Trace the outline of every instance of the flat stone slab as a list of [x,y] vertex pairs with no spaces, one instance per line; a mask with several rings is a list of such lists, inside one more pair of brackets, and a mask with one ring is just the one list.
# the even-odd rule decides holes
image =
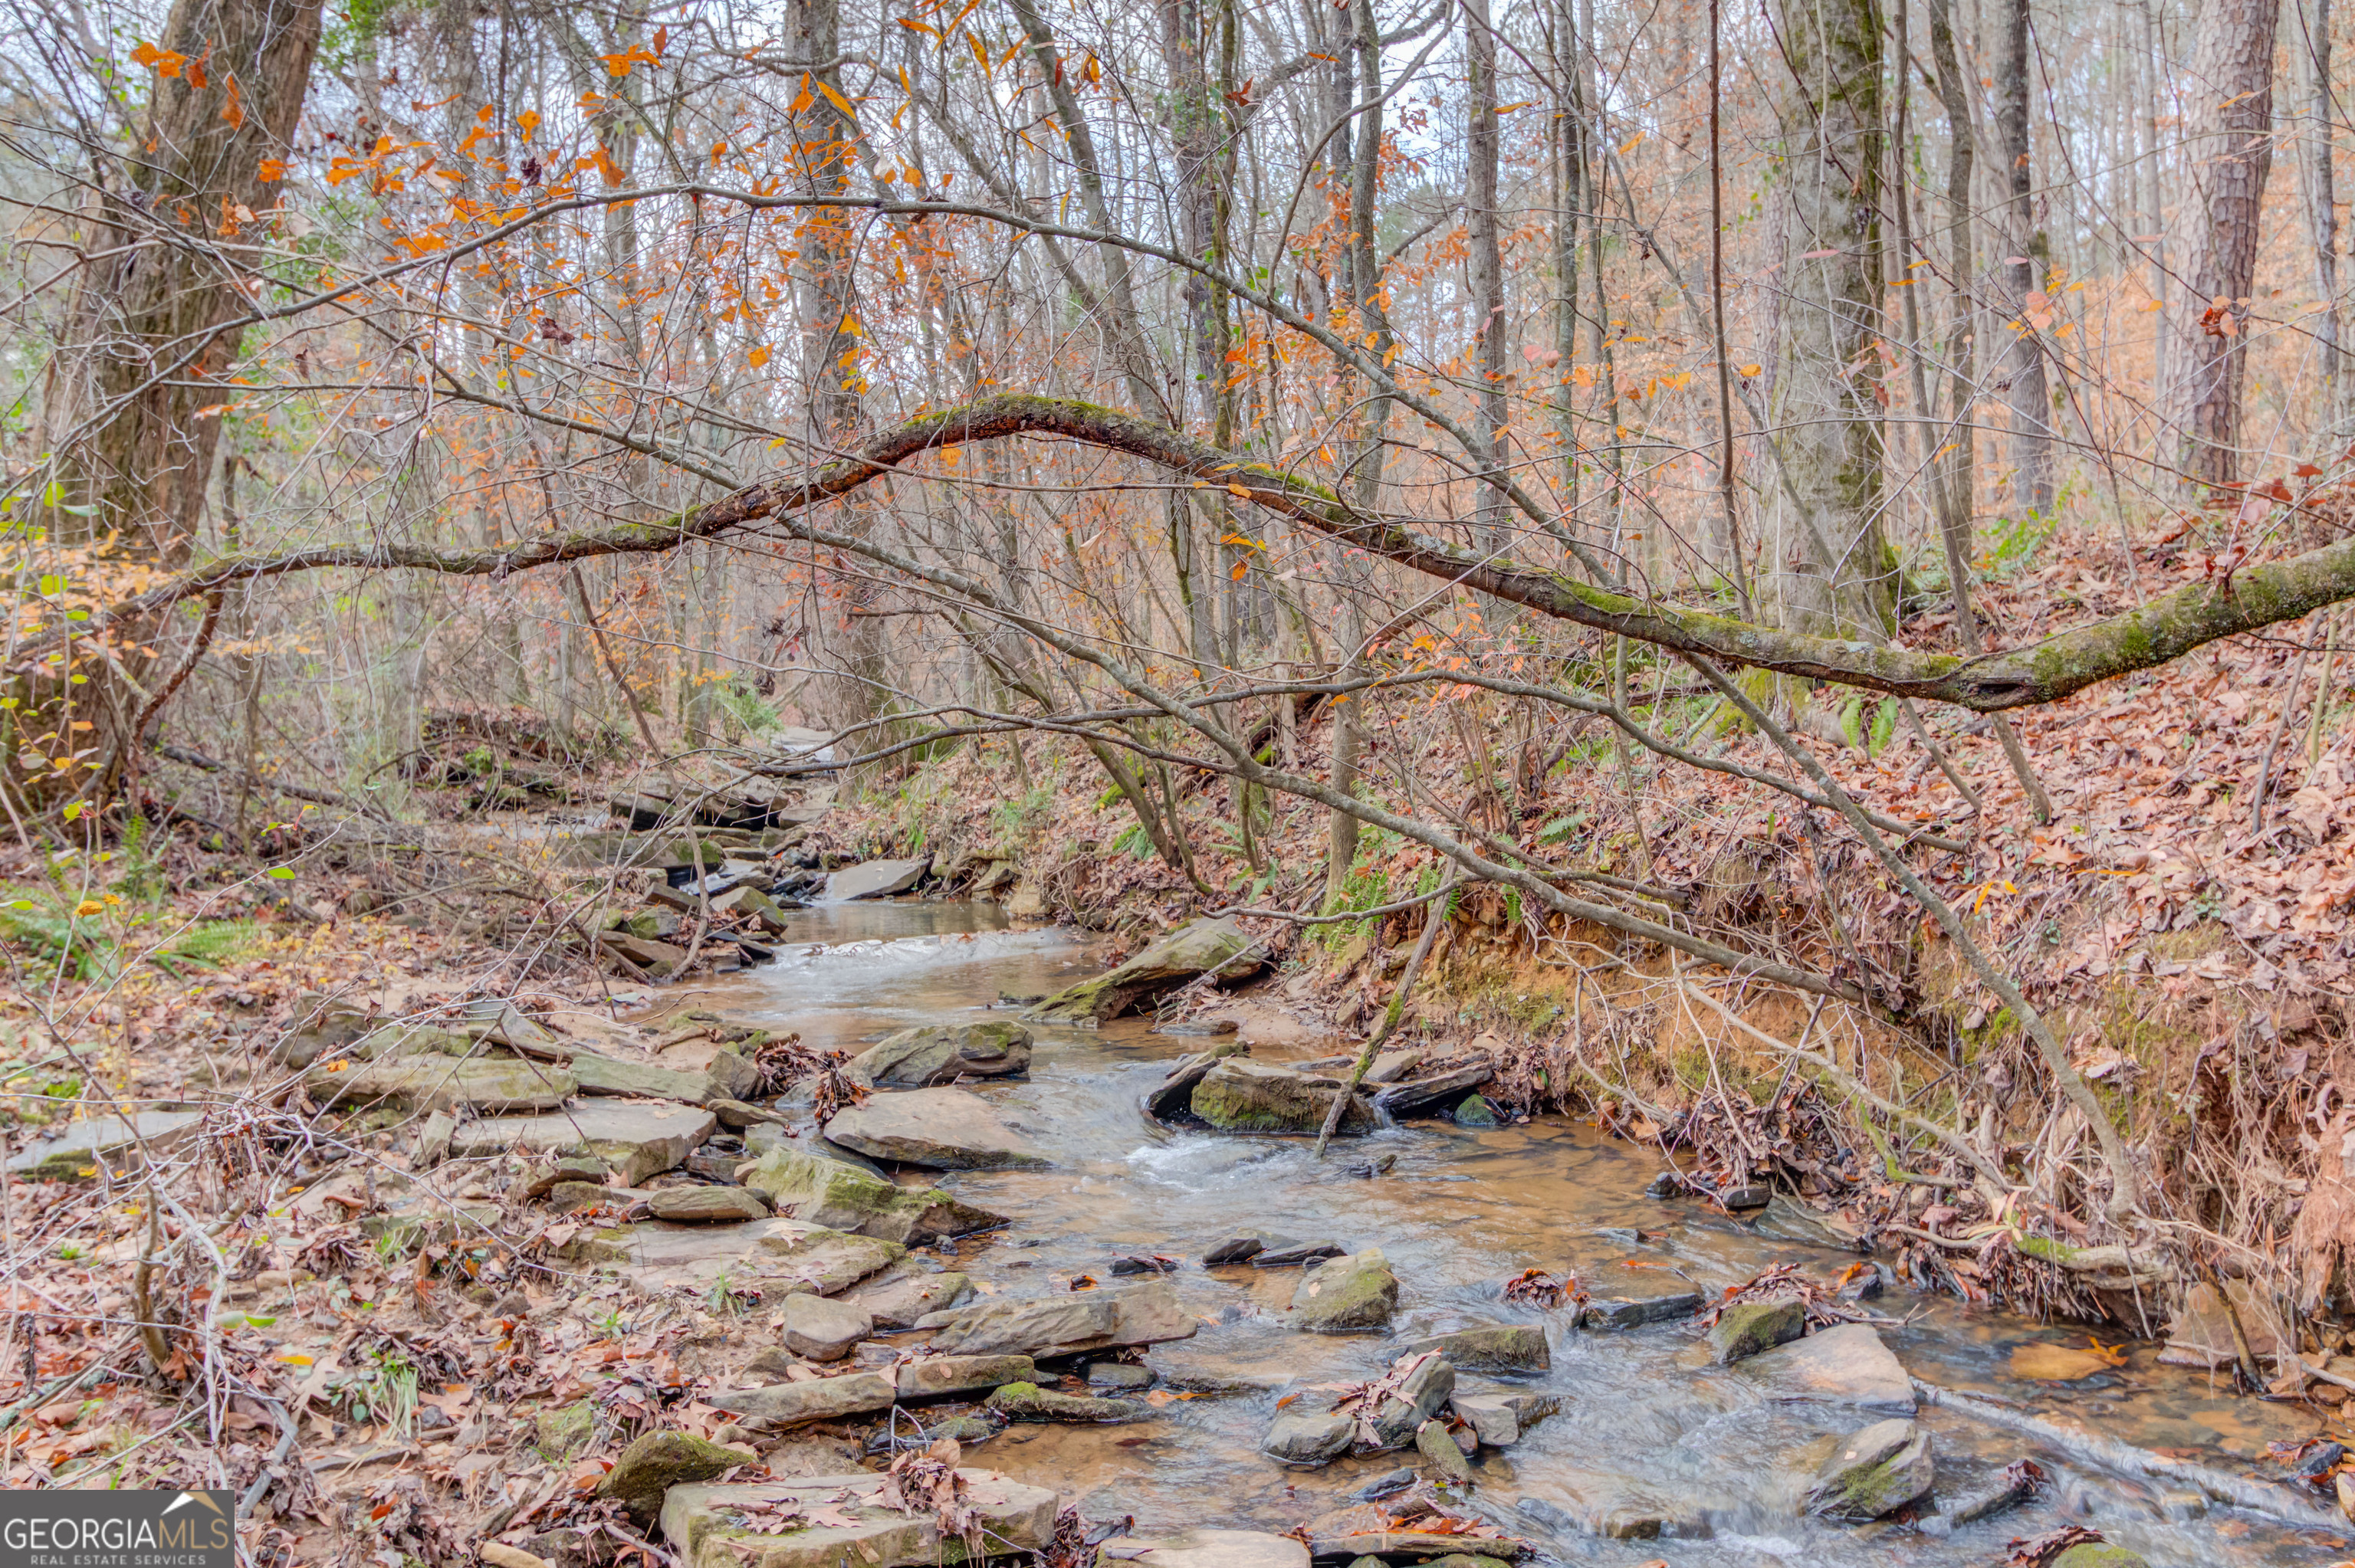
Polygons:
[[1916,1396],[1904,1367],[1869,1324],[1844,1324],[1753,1356],[1735,1364],[1735,1373],[1753,1382],[1768,1400],[1823,1403],[1893,1414],[1911,1415],[1916,1409]]
[[873,1322],[868,1314],[850,1304],[806,1292],[797,1292],[788,1295],[779,1314],[783,1346],[796,1354],[819,1361],[837,1361],[847,1355],[854,1346],[873,1333]]
[[708,1396],[709,1404],[720,1411],[782,1426],[886,1409],[895,1402],[898,1391],[891,1374],[878,1372],[856,1372],[836,1376],[744,1389],[719,1391]]
[[418,1111],[472,1109],[492,1116],[554,1110],[576,1093],[576,1080],[568,1070],[519,1060],[421,1054],[397,1056],[348,1065],[329,1065],[312,1067],[304,1075],[305,1093],[328,1108],[364,1109],[377,1107]]
[[1024,1355],[984,1355],[976,1356],[932,1356],[900,1363],[893,1370],[899,1398],[904,1401],[994,1390],[1008,1384],[1033,1383],[1038,1375],[1033,1359]]
[[715,1097],[715,1086],[706,1075],[676,1070],[578,1051],[570,1063],[571,1073],[584,1095],[655,1098],[700,1106]]
[[634,1186],[660,1172],[677,1167],[717,1128],[717,1118],[707,1111],[690,1107],[648,1103],[597,1102],[565,1112],[527,1117],[483,1119],[461,1125],[451,1137],[450,1156],[454,1159],[494,1157],[514,1151],[539,1154],[595,1153],[605,1158],[625,1185]]
[[1098,1289],[1033,1301],[996,1302],[924,1317],[915,1327],[932,1331],[934,1350],[954,1354],[1020,1354],[1041,1358],[1126,1345],[1142,1345],[1191,1338],[1199,1325],[1166,1283],[1121,1289]]
[[34,1180],[76,1180],[96,1175],[101,1169],[111,1171],[129,1169],[137,1162],[141,1142],[160,1151],[185,1139],[202,1120],[201,1111],[143,1111],[128,1119],[109,1115],[71,1123],[59,1134],[41,1140],[7,1160],[6,1172]]
[[[1232,1056],[1216,1063],[1192,1089],[1187,1106],[1193,1116],[1220,1131],[1308,1136],[1319,1131],[1336,1098],[1348,1091],[1345,1081]],[[1336,1131],[1343,1136],[1358,1136],[1375,1129],[1381,1122],[1361,1096],[1352,1094]]]
[[841,1110],[824,1126],[825,1138],[872,1159],[933,1169],[1046,1169],[1052,1163],[1025,1136],[1005,1124],[988,1100],[955,1088],[927,1088],[871,1096],[865,1103]]
[[1156,1537],[1121,1537],[1104,1542],[1099,1549],[1101,1561],[1135,1563],[1146,1568],[1308,1568],[1311,1560],[1307,1545],[1291,1537],[1248,1531],[1199,1528]]
[[905,1330],[929,1314],[948,1311],[967,1302],[975,1295],[970,1277],[962,1272],[948,1271],[894,1278],[862,1287],[853,1298],[855,1304],[870,1314],[879,1330]]
[[741,1224],[765,1219],[772,1213],[768,1202],[758,1193],[747,1188],[732,1186],[700,1186],[686,1188],[668,1188],[655,1192],[647,1202],[655,1219],[678,1224]]
[[[863,1568],[947,1568],[969,1561],[964,1540],[943,1532],[930,1511],[907,1515],[879,1501],[886,1476],[864,1471],[851,1475],[736,1485],[673,1487],[662,1509],[661,1526],[682,1568],[838,1568],[847,1562]],[[988,1554],[1039,1552],[1052,1539],[1060,1501],[1056,1493],[978,1468],[960,1468],[963,1501],[976,1510]],[[847,1524],[790,1522],[794,1512],[808,1520],[844,1518]]]
[[561,1253],[570,1261],[618,1265],[650,1281],[708,1287],[724,1274],[732,1288],[785,1291],[799,1288],[832,1297],[904,1256],[904,1247],[879,1239],[848,1234],[779,1215],[733,1225],[677,1224],[655,1222],[599,1228],[573,1239]]
[[891,895],[911,889],[932,866],[931,857],[909,860],[881,860],[864,863],[835,872],[827,878],[826,897],[837,901]]

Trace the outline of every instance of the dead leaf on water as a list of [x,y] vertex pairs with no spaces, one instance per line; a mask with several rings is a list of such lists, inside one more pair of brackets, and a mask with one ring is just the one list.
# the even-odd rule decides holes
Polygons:
[[2030,1381],[2073,1382],[2115,1369],[2124,1361],[2097,1351],[2046,1343],[2034,1343],[2015,1347],[2010,1357],[2010,1371],[2014,1376]]

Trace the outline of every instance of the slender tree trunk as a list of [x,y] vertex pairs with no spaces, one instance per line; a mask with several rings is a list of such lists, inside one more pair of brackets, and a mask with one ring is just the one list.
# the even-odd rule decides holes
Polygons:
[[2336,122],[2332,73],[2332,0],[2297,0],[2301,37],[2291,41],[2292,58],[2299,64],[2301,107],[2307,121],[2298,141],[2300,176],[2313,249],[2320,311],[2314,319],[2320,377],[2326,397],[2318,437],[2335,449],[2349,427],[2348,409],[2351,388],[2339,290],[2338,226],[2335,210],[2334,129]]
[[1773,512],[1771,600],[1787,628],[1879,641],[1892,625],[1893,572],[1880,523],[1882,481],[1877,370],[1882,286],[1878,215],[1882,206],[1882,63],[1878,6],[1873,0],[1786,0],[1776,17],[1784,62],[1780,111],[1784,176],[1777,196],[1785,289],[1777,321],[1778,366],[1771,412],[1785,482]]
[[2183,286],[2164,314],[2170,378],[2161,399],[2162,418],[2187,485],[2221,486],[2237,480],[2244,360],[2242,350],[2258,244],[2263,196],[2270,168],[2274,56],[2279,12],[2278,0],[2204,0],[2198,20],[2183,143],[2186,175],[2169,247]]
[[2008,385],[2009,449],[2014,503],[2041,514],[2050,509],[2054,494],[2051,445],[2051,401],[2039,331],[2030,317],[2044,307],[2043,275],[2049,262],[2049,244],[2035,214],[2033,141],[2029,108],[2031,65],[2030,0],[2005,0],[2005,39],[1998,82],[1998,135],[2006,164],[2009,196],[2004,211],[2002,273],[2006,305],[2010,313],[2003,371]]
[[[1476,376],[1476,432],[1497,465],[1504,465],[1503,433],[1506,422],[1506,302],[1497,207],[1499,143],[1497,47],[1487,0],[1463,0],[1469,69],[1466,134],[1467,169],[1465,204]],[[1485,482],[1480,488],[1476,546],[1486,553],[1504,550],[1508,502],[1497,485]]]

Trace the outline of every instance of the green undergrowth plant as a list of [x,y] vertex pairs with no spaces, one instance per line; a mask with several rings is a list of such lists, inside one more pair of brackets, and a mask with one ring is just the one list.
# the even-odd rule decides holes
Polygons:
[[136,963],[149,963],[176,977],[185,969],[215,969],[258,941],[261,928],[250,919],[184,921],[166,906],[160,867],[147,850],[145,821],[135,815],[126,823],[117,848],[89,854],[74,851],[52,860],[46,882],[0,888],[0,943],[14,949],[24,965],[84,981],[111,981]]

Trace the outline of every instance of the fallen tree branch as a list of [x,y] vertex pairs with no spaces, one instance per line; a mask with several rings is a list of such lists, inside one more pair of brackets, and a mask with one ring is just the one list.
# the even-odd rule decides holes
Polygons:
[[[1216,483],[1265,509],[1399,565],[1580,625],[1702,658],[1987,711],[2056,702],[2093,683],[2167,662],[2221,638],[2294,620],[2355,595],[2355,535],[2282,562],[2248,566],[2224,583],[2191,582],[2132,611],[2066,631],[2040,643],[1969,659],[1784,630],[1657,599],[1643,599],[1465,551],[1389,520],[1359,514],[1327,485],[1268,464],[1252,461],[1165,426],[1090,403],[1007,394],[915,418],[869,437],[853,453],[794,476],[762,481],[665,520],[549,535],[512,547],[449,551],[421,545],[352,543],[222,557],[91,616],[91,631],[245,581],[332,567],[417,569],[460,576],[492,576],[612,555],[652,554],[791,516],[848,493],[934,449],[1025,435],[1060,437],[1136,457],[1205,484]],[[898,565],[870,542],[794,521],[782,529],[789,536]],[[61,640],[62,632],[21,648],[20,662]]]

